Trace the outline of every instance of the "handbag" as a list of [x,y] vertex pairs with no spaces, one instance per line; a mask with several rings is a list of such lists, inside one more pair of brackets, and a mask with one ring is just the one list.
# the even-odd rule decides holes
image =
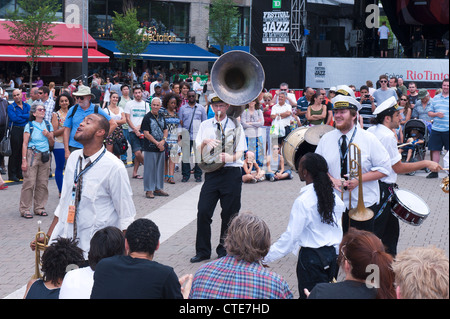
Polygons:
[[128,143],[127,139],[123,136],[122,138],[114,139],[113,144],[113,153],[116,155],[122,155],[126,153],[128,149]]
[[272,125],[270,131],[270,135],[277,137],[281,137],[285,136],[285,129],[282,123],[281,124],[281,120],[278,116],[272,121]]
[[10,132],[12,128],[12,124],[11,127],[11,128],[6,127],[4,136],[0,143],[0,154],[3,156],[11,156],[12,154],[11,144],[10,137]]

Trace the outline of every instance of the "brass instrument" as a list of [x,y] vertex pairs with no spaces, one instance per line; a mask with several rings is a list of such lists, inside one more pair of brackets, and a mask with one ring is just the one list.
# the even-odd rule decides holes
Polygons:
[[[263,67],[259,61],[252,55],[244,51],[234,50],[223,54],[214,64],[211,71],[211,84],[214,91],[221,100],[230,105],[227,111],[228,118],[235,124],[235,128],[228,131],[225,136],[225,142],[222,146],[212,150],[202,152],[199,167],[206,172],[212,172],[222,167],[226,164],[218,160],[218,154],[223,153],[234,154],[239,140],[240,128],[240,124],[236,119],[241,115],[245,108],[245,105],[258,98],[264,87],[265,76]],[[222,141],[222,132],[216,131],[216,139]]]
[[[35,236],[35,273],[32,277],[32,279],[37,279],[42,278],[40,271],[41,262],[40,251],[43,251],[47,248],[48,244],[48,238],[45,232],[41,231],[40,228],[41,221],[38,221],[38,231],[36,235]],[[42,239],[44,240],[42,241],[38,241]]]
[[440,186],[442,190],[446,193],[449,193],[449,177],[448,175],[442,179]]
[[374,216],[374,212],[364,206],[363,193],[362,177],[361,158],[361,150],[358,145],[354,143],[350,143],[348,147],[349,151],[348,153],[349,159],[349,180],[353,178],[358,178],[359,181],[358,186],[358,202],[356,208],[352,208],[351,201],[351,191],[349,191],[349,215],[350,219],[357,221],[366,221],[372,219]]

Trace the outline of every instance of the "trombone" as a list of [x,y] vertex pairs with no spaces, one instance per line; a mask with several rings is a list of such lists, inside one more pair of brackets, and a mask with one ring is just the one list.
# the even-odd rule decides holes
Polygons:
[[35,236],[35,273],[32,277],[32,279],[38,279],[42,278],[40,271],[41,264],[41,260],[40,251],[44,251],[47,247],[49,238],[48,237],[44,232],[40,230],[41,221],[38,221],[38,231]]
[[352,201],[351,192],[349,189],[349,218],[358,221],[366,221],[371,219],[374,217],[374,213],[371,209],[364,207],[363,192],[362,178],[361,157],[361,150],[358,145],[354,143],[350,143],[348,147],[349,149],[348,155],[349,165],[349,180],[353,178],[358,178],[359,181],[358,186],[358,200],[356,208],[352,208]]

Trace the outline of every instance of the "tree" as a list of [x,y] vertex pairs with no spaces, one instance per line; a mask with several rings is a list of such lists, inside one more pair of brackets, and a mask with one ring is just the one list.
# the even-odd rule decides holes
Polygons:
[[225,44],[226,45],[234,46],[235,42],[235,37],[237,30],[238,23],[240,16],[238,9],[234,2],[229,0],[212,0],[210,10],[209,16],[210,20],[210,29],[209,31],[210,35],[220,47],[221,55],[224,51]]
[[[114,11],[115,16],[113,18],[113,29],[112,36],[116,43],[117,49],[123,54],[122,59],[130,59],[129,66],[132,73],[135,66],[135,61],[147,47],[150,41],[148,37],[146,37],[139,31],[139,22],[137,18],[137,11],[134,7],[126,11],[123,15]],[[131,80],[131,88],[133,85],[133,77]]]
[[51,29],[55,26],[52,22],[57,21],[56,14],[61,7],[57,0],[42,0],[38,1],[22,0],[17,0],[18,8],[13,12],[8,13],[7,18],[12,21],[12,24],[3,24],[8,31],[11,39],[17,40],[25,45],[25,51],[27,55],[27,61],[30,66],[29,88],[32,89],[32,83],[33,71],[36,61],[39,56],[47,55],[52,46],[44,45],[44,42],[55,38]]

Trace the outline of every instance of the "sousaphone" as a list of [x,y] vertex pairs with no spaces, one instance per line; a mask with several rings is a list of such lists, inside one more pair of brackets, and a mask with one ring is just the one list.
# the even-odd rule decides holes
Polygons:
[[[235,152],[239,139],[240,129],[239,131],[240,124],[236,119],[241,115],[245,108],[245,105],[258,98],[264,87],[265,75],[264,70],[260,62],[252,55],[244,51],[234,50],[223,54],[214,64],[211,71],[211,84],[214,91],[221,100],[230,105],[227,111],[227,116],[235,125],[235,129],[229,130],[225,137],[226,143],[219,149],[214,149],[206,154],[202,154],[199,166],[204,172],[211,172],[223,167],[225,163],[219,161],[218,156],[220,153],[225,152],[230,154]],[[222,138],[217,130],[217,139],[221,140]]]

